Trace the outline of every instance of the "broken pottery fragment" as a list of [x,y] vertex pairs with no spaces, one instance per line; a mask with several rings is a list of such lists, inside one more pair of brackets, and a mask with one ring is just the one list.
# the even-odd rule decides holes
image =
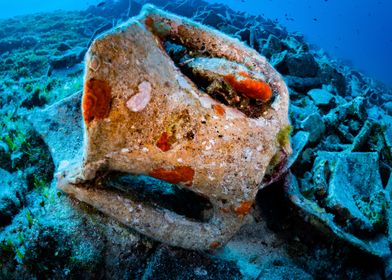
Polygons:
[[[58,170],[58,187],[67,193],[95,207],[141,233],[168,244],[195,249],[215,249],[224,244],[242,225],[253,204],[258,190],[269,165],[285,161],[291,150],[288,135],[291,129],[288,118],[288,90],[280,75],[268,63],[265,58],[236,40],[200,24],[157,9],[150,5],[146,5],[140,15],[104,34],[94,41],[87,54],[83,97],[82,98],[83,133],[76,136],[72,126],[55,115],[56,110],[64,112],[64,105],[60,102],[40,113],[41,123],[45,123],[45,116],[50,116],[51,127],[55,122],[69,138],[68,143],[60,147],[47,136],[49,129],[39,129],[51,148]],[[171,193],[181,192],[178,188],[187,192],[184,197],[198,196],[197,200],[208,209],[201,214],[186,216],[181,209],[157,207],[154,201],[150,203],[144,195],[132,196],[127,194],[127,185],[142,184],[159,188],[172,187]],[[76,95],[65,101],[79,107]],[[83,148],[83,160],[78,156],[78,147]],[[80,116],[70,113],[69,117],[72,121]],[[66,151],[62,157],[57,151]]]
[[296,178],[292,175],[290,179],[286,180],[286,188],[290,199],[296,205],[308,216],[310,221],[317,226],[332,231],[337,237],[341,238],[365,251],[377,256],[385,258],[391,255],[387,238],[382,232],[386,232],[389,197],[383,187],[378,164],[379,159],[377,153],[347,152],[319,152],[314,164],[309,184],[301,187],[304,182],[297,182]]
[[[285,174],[287,174],[290,169],[293,165],[298,159],[306,145],[308,144],[310,135],[308,132],[302,131],[298,131],[291,139],[291,144],[292,152],[290,156],[286,159],[282,161],[280,160],[279,155],[275,156],[272,160],[266,171],[265,177],[264,177],[262,182],[261,187],[267,186],[279,180]],[[286,137],[289,137],[288,132],[286,132]],[[291,133],[291,126],[290,131]]]

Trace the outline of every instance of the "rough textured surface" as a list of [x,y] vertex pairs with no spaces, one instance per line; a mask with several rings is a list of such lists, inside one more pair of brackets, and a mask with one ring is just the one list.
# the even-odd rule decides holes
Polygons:
[[209,258],[202,253],[194,251],[189,253],[180,249],[170,248],[164,246],[160,246],[152,257],[150,262],[143,276],[143,279],[167,279],[168,275],[176,275],[176,279],[240,279],[242,276],[238,269],[233,269],[231,263],[224,263],[220,262],[216,259]]
[[10,174],[10,173],[0,168],[0,226],[3,226],[9,224],[22,206],[25,204],[27,188],[26,184],[21,177],[21,173]]
[[316,106],[324,106],[331,105],[334,99],[334,97],[331,93],[326,90],[318,89],[312,89],[307,93],[312,99],[315,103]]
[[[288,91],[281,77],[268,63],[265,58],[236,40],[200,24],[159,10],[152,6],[145,6],[138,18],[132,19],[94,41],[87,54],[84,93],[82,99],[82,108],[85,124],[84,161],[60,168],[59,188],[90,204],[141,232],[160,241],[185,248],[202,249],[215,249],[223,245],[238,229],[252,206],[265,172],[272,158],[278,154],[288,155],[291,151],[289,141],[279,141],[279,133],[288,123]],[[187,219],[167,210],[155,209],[142,202],[124,198],[117,192],[98,187],[97,172],[111,170],[140,175],[148,175],[173,184],[177,184],[210,199],[213,209],[213,215],[208,222],[203,223]],[[221,60],[220,66],[210,71],[222,76],[237,94],[256,99],[262,94],[262,102],[270,102],[267,106],[258,105],[262,115],[257,118],[248,117],[232,107],[221,103],[202,91],[176,68],[156,40],[170,40],[184,42],[184,46],[196,52],[203,48],[213,59],[204,58],[194,68],[211,67],[210,59]],[[216,105],[224,111],[224,115],[217,113]],[[173,142],[167,145],[169,132]],[[234,75],[243,75],[237,81]],[[266,86],[270,92],[264,94]]]
[[[82,12],[54,12],[1,20],[0,62],[0,167],[16,177],[24,178],[27,184],[26,199],[13,214],[8,224],[0,227],[0,279],[141,279],[152,270],[155,276],[165,279],[175,279],[186,274],[190,276],[205,275],[214,279],[263,279],[267,276],[273,279],[312,277],[316,279],[387,279],[391,268],[382,259],[352,245],[349,238],[339,237],[293,203],[284,191],[284,184],[280,181],[260,190],[254,203],[244,226],[224,247],[201,256],[193,251],[175,248],[161,249],[160,244],[144,237],[91,207],[60,193],[52,183],[53,163],[58,166],[62,159],[50,157],[50,151],[26,120],[26,115],[41,107],[55,102],[83,89],[83,74],[82,57],[67,68],[52,69],[51,60],[81,48],[86,50],[96,36],[139,12],[143,1],[133,2],[129,10],[129,0],[108,1],[101,7],[93,6]],[[385,87],[345,64],[334,60],[322,51],[309,46],[301,34],[287,32],[281,24],[264,18],[233,11],[223,5],[211,4],[198,0],[180,1],[151,0],[150,2],[218,29],[239,39],[266,56],[272,64],[273,58],[300,53],[311,53],[320,67],[316,77],[299,77],[282,73],[289,87],[291,103],[290,108],[293,154],[287,164],[299,183],[300,190],[307,191],[317,151],[337,152],[348,151],[379,153],[379,171],[383,187],[391,195],[392,115],[385,104],[392,101],[391,89]],[[145,200],[144,191],[158,191],[151,196],[171,207],[202,219],[205,213],[188,209],[194,205],[205,205],[197,200],[185,205],[181,203],[183,196],[177,196],[177,190],[166,191],[164,182],[150,181],[133,178],[124,187],[136,187]],[[309,143],[309,134],[301,129],[301,122],[312,113],[320,114],[326,127],[324,135],[315,143]],[[61,133],[58,128],[64,126],[59,115],[51,114],[49,119],[44,114],[37,114],[42,130]],[[313,89],[327,90],[336,100],[328,105],[317,105],[307,92]],[[55,146],[62,154],[69,148],[70,160],[76,152],[65,136]],[[391,211],[389,206],[386,213],[388,224],[376,230],[391,239]],[[166,138],[162,136],[161,147],[173,147],[173,140],[168,132]],[[80,105],[67,112],[81,116]],[[82,122],[79,118],[74,132],[82,131]],[[96,69],[102,65],[96,60],[91,66]],[[128,177],[121,178],[120,182],[128,182]],[[201,269],[193,269],[195,261]],[[202,265],[193,258],[203,259]],[[218,106],[216,112],[223,115]],[[136,86],[134,92],[140,92]]]
[[388,246],[387,237],[379,232],[379,228],[385,228],[386,218],[385,213],[387,202],[377,167],[377,153],[348,153],[320,152],[315,160],[311,182],[303,180],[300,189],[297,181],[293,176],[288,179],[288,193],[292,201],[299,207],[314,217],[314,223],[321,223],[332,231],[338,236],[350,242],[364,250],[372,254],[385,258],[389,257],[391,253]]

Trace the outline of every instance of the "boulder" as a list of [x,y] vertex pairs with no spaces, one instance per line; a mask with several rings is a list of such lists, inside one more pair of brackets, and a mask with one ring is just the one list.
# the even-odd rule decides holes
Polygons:
[[[363,234],[366,230],[366,226],[379,226],[379,222],[383,222],[383,208],[385,209],[384,197],[382,192],[378,192],[380,180],[378,170],[369,170],[365,158],[371,159],[371,165],[375,163],[376,154],[370,153],[343,153],[322,152],[319,156],[314,167],[313,180],[312,184],[308,184],[305,190],[308,193],[303,193],[296,177],[291,174],[286,179],[285,185],[288,196],[295,206],[305,215],[307,220],[316,227],[327,234],[331,232],[337,237],[368,253],[386,260],[392,255],[388,243],[388,239],[382,232],[376,231],[367,232]],[[344,164],[352,161],[362,163],[359,169],[362,173],[355,172],[355,166]],[[325,209],[326,195],[328,195],[330,208]],[[366,184],[357,183],[363,178]],[[372,179],[375,179],[376,184],[372,185]],[[318,192],[317,199],[312,195]],[[366,205],[366,199],[370,199],[368,205]],[[321,164],[324,168],[316,168]],[[325,186],[329,193],[325,194]],[[354,179],[351,173],[356,174]],[[340,171],[343,171],[340,176]],[[322,181],[320,176],[323,176]]]
[[334,95],[327,91],[328,90],[320,89],[312,89],[307,93],[312,99],[317,106],[326,106],[331,105],[331,104],[334,100]]
[[314,184],[310,184],[305,190],[309,193],[302,193],[302,190],[297,179],[294,175],[290,174],[287,178],[285,183],[288,196],[294,205],[307,217],[307,221],[327,234],[332,234],[336,237],[372,255],[382,258],[389,258],[391,255],[391,250],[389,249],[388,240],[384,234],[376,232],[373,232],[365,237],[350,232],[343,226],[339,222],[341,217],[337,217],[332,213],[314,200],[314,197],[309,195],[315,192],[308,189],[314,187]]
[[74,48],[69,50],[64,53],[64,54],[56,56],[53,56],[51,62],[51,66],[55,69],[60,69],[69,68],[82,61],[86,51],[86,49],[82,47],[76,47]]
[[320,152],[315,162],[315,167],[321,163],[328,164],[327,171],[322,174],[328,174],[324,179],[327,184],[327,189],[326,206],[332,210],[339,217],[343,224],[353,228],[353,230],[373,231],[376,227],[380,227],[385,221],[384,212],[386,208],[386,200],[381,181],[379,170],[377,153],[326,153]]
[[325,132],[325,126],[323,120],[323,119],[319,113],[314,113],[310,115],[307,118],[302,121],[301,126],[302,129],[310,133],[309,138],[309,142],[314,143],[319,141],[324,134]]
[[[309,78],[316,77],[319,70],[319,67],[317,63],[312,54],[308,53],[294,54],[289,53],[286,57],[285,63],[283,67],[287,68],[287,73],[288,75],[300,77],[305,78]],[[279,66],[278,71],[280,71],[279,69],[280,67]]]

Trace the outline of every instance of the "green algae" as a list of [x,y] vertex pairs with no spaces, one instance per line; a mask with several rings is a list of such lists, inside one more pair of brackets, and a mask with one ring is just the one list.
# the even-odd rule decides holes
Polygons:
[[294,128],[290,125],[286,125],[278,132],[277,136],[277,140],[280,146],[283,147],[287,147],[290,143],[290,135],[293,129]]

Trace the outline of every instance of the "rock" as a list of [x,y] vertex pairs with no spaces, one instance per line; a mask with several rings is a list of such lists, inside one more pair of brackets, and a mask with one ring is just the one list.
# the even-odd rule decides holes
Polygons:
[[351,120],[349,124],[349,128],[351,132],[352,131],[354,133],[358,133],[361,128],[361,124],[362,125],[358,120]]
[[339,136],[341,137],[343,142],[353,143],[351,142],[353,142],[355,138],[353,134],[353,133],[350,132],[350,128],[348,124],[349,121],[347,121],[339,123],[336,130],[339,132]]
[[294,101],[290,104],[290,118],[295,128],[301,128],[301,123],[310,115],[315,113],[319,113],[319,109],[318,108],[310,98],[306,97],[299,100],[298,101],[300,102]]
[[386,215],[388,222],[388,236],[389,242],[392,242],[392,172],[390,172],[388,182],[385,188],[385,192],[386,191],[388,196],[389,196],[388,206],[387,210]]
[[39,42],[39,38],[38,38],[34,36],[24,36],[22,39],[22,46],[25,48],[31,48],[38,44]]
[[266,31],[280,38],[288,37],[287,36],[287,31],[282,25],[278,24],[273,24],[269,26],[268,24],[267,24],[262,27],[266,30]]
[[[356,153],[336,153],[322,152],[322,155],[316,160],[320,163],[325,160],[324,155],[328,155],[326,158],[332,162],[325,167],[328,172],[319,172],[314,174],[325,176],[325,181],[328,185],[328,191],[333,182],[330,205],[334,207],[341,203],[341,206],[353,212],[341,211],[339,207],[327,211],[323,207],[324,203],[319,204],[319,200],[313,200],[300,192],[300,188],[297,179],[292,174],[287,178],[285,183],[287,192],[291,201],[300,209],[305,213],[309,222],[324,232],[329,231],[333,232],[335,236],[347,242],[368,253],[381,258],[388,258],[391,254],[386,236],[375,231],[368,232],[365,239],[363,235],[358,233],[361,229],[357,227],[354,233],[350,232],[353,228],[349,221],[345,220],[344,217],[351,218],[356,214],[360,217],[370,220],[376,224],[384,217],[379,213],[385,205],[383,206],[377,202],[382,202],[383,196],[379,196],[377,191],[379,185],[373,186],[371,180],[376,179],[376,185],[379,181],[379,175],[377,170],[371,170],[366,167],[366,162],[362,160],[368,155],[365,153],[358,153],[362,164],[359,169],[362,173],[357,172],[354,167],[344,164],[351,160],[357,161]],[[369,203],[369,208],[363,207],[367,197],[372,200]],[[372,165],[375,161],[376,155],[369,153]],[[334,169],[334,163],[338,163],[339,169]],[[360,182],[363,177],[367,184],[363,184]],[[337,191],[337,185],[341,190],[342,192]],[[351,171],[356,177],[351,176]],[[353,186],[358,187],[358,189],[353,188]],[[336,175],[337,181],[334,180]],[[351,186],[346,185],[353,183]],[[313,183],[310,187],[314,187]],[[338,174],[343,171],[341,175]],[[363,226],[366,224],[359,224]]]
[[392,92],[387,92],[383,94],[383,99],[388,102],[391,101],[392,103]]
[[19,39],[10,38],[0,39],[0,54],[8,51],[12,51],[13,49],[20,48],[22,45],[22,41]]
[[342,124],[342,120],[345,120],[351,118],[355,118],[361,121],[367,120],[367,112],[365,106],[365,99],[362,97],[357,97],[351,101],[344,104],[339,105],[339,106],[332,110],[323,118],[326,126],[332,127],[336,127]]
[[219,27],[219,30],[224,33],[229,35],[234,36],[234,34],[236,34],[239,30],[238,28],[230,24],[226,24],[228,25],[223,25]]
[[76,47],[68,51],[64,54],[59,56],[54,56],[51,61],[51,65],[54,69],[58,69],[69,68],[82,61],[86,51],[86,49],[82,47]]
[[346,79],[344,75],[337,69],[327,63],[324,63],[320,65],[320,77],[323,84],[329,84],[333,86],[340,95],[345,96],[346,94]]
[[14,215],[18,213],[19,209],[25,204],[25,198],[27,190],[27,187],[25,183],[20,177],[21,174],[15,173],[12,174],[0,168],[0,227],[1,227],[10,223]]
[[357,97],[363,94],[363,90],[364,82],[361,78],[356,75],[349,75],[347,81],[347,90],[350,95],[354,97]]
[[147,267],[142,279],[159,279],[163,280],[176,279],[198,279],[202,280],[207,279],[240,279],[242,276],[237,267],[233,262],[229,262],[217,259],[196,251],[186,251],[181,249],[171,248],[164,246],[160,246],[151,259]]
[[312,143],[318,142],[324,134],[325,132],[325,126],[322,118],[319,113],[314,113],[310,115],[301,123],[301,128],[306,131],[310,133],[309,138],[309,142]]
[[[81,136],[83,133],[82,123],[80,119],[81,111],[81,102],[82,92],[80,91],[42,110],[37,110],[30,115],[28,119],[33,125],[35,130],[44,137],[45,142],[50,148],[50,152],[55,166],[70,164],[71,161],[76,159],[83,154],[81,147],[83,140]],[[68,133],[64,134],[61,129],[68,131]]]
[[305,43],[303,42],[303,38],[302,40],[298,40],[299,37],[295,38],[294,36],[290,36],[283,40],[282,44],[283,44],[285,49],[289,50],[290,52],[297,53],[305,52],[309,50],[309,46]]
[[300,123],[306,118],[305,111],[302,107],[297,106],[292,103],[291,102],[289,113],[291,122],[294,127],[299,127]]
[[317,106],[324,106],[331,105],[334,99],[334,96],[329,92],[323,89],[312,89],[307,93],[312,99]]
[[11,65],[15,62],[10,58],[8,58],[5,60],[5,64],[10,65]]
[[[8,279],[16,272],[14,279],[20,279],[20,275],[38,275],[47,279],[61,279],[65,278],[78,279],[82,274],[84,279],[118,279],[119,275],[128,279],[141,279],[145,271],[147,262],[155,250],[156,245],[149,240],[143,239],[136,233],[129,230],[112,219],[104,216],[91,207],[64,196],[59,196],[58,189],[47,187],[28,194],[28,207],[23,210],[14,218],[13,222],[0,233],[0,254],[2,262],[2,268],[0,272],[0,279]],[[4,244],[12,244],[10,255],[4,256]],[[16,267],[16,262],[23,263],[23,267]],[[40,191],[45,192],[45,196],[38,195]]]
[[370,103],[378,106],[382,106],[385,102],[383,98],[383,96],[382,91],[380,91],[377,89],[367,86],[363,91],[362,95],[365,96],[367,96]]
[[[288,118],[288,92],[282,78],[268,62],[254,50],[219,32],[187,19],[178,17],[148,5],[143,8],[141,15],[94,41],[86,56],[86,71],[81,115],[72,115],[79,103],[70,104],[71,99],[42,111],[41,118],[31,118],[41,130],[49,146],[58,170],[58,187],[143,234],[171,245],[194,249],[215,249],[223,245],[245,222],[244,218],[250,212],[264,174],[274,155],[282,162],[292,153],[287,136],[290,130]],[[169,209],[163,209],[124,195],[118,188],[98,188],[102,176],[97,176],[100,170],[110,173],[120,170],[125,173],[150,176],[192,191],[196,195],[210,198],[211,209],[205,209],[210,215],[208,221],[192,219]],[[200,91],[200,87],[221,81],[222,77],[238,95],[250,97],[249,104],[240,104],[248,108],[252,106],[264,114],[260,117],[241,113],[237,107],[216,97],[217,91],[211,91],[209,95]],[[179,42],[193,60],[180,62],[187,64],[199,79],[186,72],[181,73],[167,52],[157,45],[157,37],[164,46],[167,41]],[[259,98],[252,93],[274,92],[275,98]],[[61,127],[50,129],[51,119]],[[210,162],[220,162],[224,165],[214,167]],[[237,159],[234,164],[227,164],[233,157]],[[84,133],[79,131],[82,118]],[[85,153],[73,148],[79,146]],[[220,72],[222,65],[228,67]],[[182,32],[177,32],[180,25]]]
[[0,168],[8,171],[12,171],[13,169],[11,158],[11,156],[12,152],[11,152],[7,143],[3,141],[0,141]]
[[57,48],[58,51],[62,51],[61,52],[70,50],[72,48],[69,44],[65,42],[61,42],[59,46]]
[[320,78],[304,78],[293,76],[287,76],[287,74],[284,78],[288,86],[299,92],[304,93],[312,89],[316,88],[320,88],[322,85]]
[[288,53],[283,63],[282,63],[277,66],[277,70],[284,75],[288,75],[305,78],[311,78],[316,77],[318,73],[319,67],[312,54],[309,53],[295,54]]
[[[259,51],[267,57],[271,57],[271,56],[276,54],[281,53],[282,49],[282,44],[280,39],[275,36],[271,34],[268,38],[266,42]],[[271,64],[275,65],[271,62]]]
[[320,153],[315,162],[315,165],[322,161],[328,162],[330,176],[328,190],[328,194],[326,198],[326,205],[338,215],[343,222],[354,226],[355,229],[367,231],[373,231],[376,227],[380,227],[385,221],[384,212],[386,208],[386,200],[384,194],[379,171],[378,161],[378,157],[377,153]]
[[303,131],[299,131],[293,136],[291,140],[292,142],[292,146],[293,152],[288,161],[288,166],[290,166],[295,163],[298,158],[308,143],[309,141],[310,134],[307,132]]
[[[245,28],[243,29],[238,31],[235,35],[236,37],[240,38],[240,40],[244,42],[249,45],[250,45],[250,37],[251,33],[249,28]],[[209,25],[213,26],[217,26],[217,24],[214,25],[210,24],[209,24],[204,21],[203,23]],[[221,19],[216,20],[219,22],[220,20]],[[217,16],[216,14],[215,16]]]
[[21,105],[23,107],[30,109],[34,107],[40,107],[46,104],[47,100],[40,94],[40,90],[38,89],[32,93],[24,100],[23,101]]
[[[360,150],[360,149],[365,143],[369,142],[368,139],[372,131],[373,127],[375,127],[375,123],[374,123],[371,121],[367,120],[363,125],[361,129],[355,137],[352,142],[352,144],[347,150],[348,152],[352,152]],[[358,122],[355,123],[359,124]]]
[[258,276],[257,280],[262,280],[266,279],[271,280],[292,279],[310,280],[314,279],[312,276],[286,259],[275,259],[265,263],[261,268],[262,272]]
[[392,116],[392,101],[385,103],[383,106],[385,110],[388,114]]
[[283,63],[284,64],[288,51],[282,51],[284,52],[274,53],[273,53],[270,59],[270,63],[279,71],[279,68],[284,69]]

